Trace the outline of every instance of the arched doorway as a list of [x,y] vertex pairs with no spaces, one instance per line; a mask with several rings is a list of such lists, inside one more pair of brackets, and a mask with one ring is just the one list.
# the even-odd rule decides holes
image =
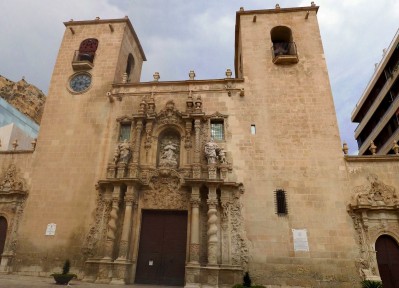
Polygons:
[[399,246],[395,240],[391,237],[387,235],[382,235],[377,239],[375,247],[377,252],[377,259],[379,272],[383,283],[384,288],[399,288]]
[[5,243],[6,239],[7,229],[7,221],[5,217],[1,216],[0,217],[0,259],[1,261],[1,256],[4,250]]

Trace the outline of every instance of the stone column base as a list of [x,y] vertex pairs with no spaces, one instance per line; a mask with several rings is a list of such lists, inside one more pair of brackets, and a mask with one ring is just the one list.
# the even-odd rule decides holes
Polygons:
[[95,281],[95,283],[102,284],[109,284],[111,280],[112,266],[112,262],[101,261],[99,264],[98,272],[97,277]]
[[241,267],[232,265],[214,266],[203,266],[188,264],[186,267],[186,281],[185,288],[213,288],[224,287],[228,288],[232,287],[236,284],[242,283],[242,279],[243,271]]
[[128,283],[128,276],[129,267],[130,267],[132,263],[128,262],[125,260],[117,260],[113,263],[112,272],[112,279],[110,283],[111,284],[117,284],[124,285]]

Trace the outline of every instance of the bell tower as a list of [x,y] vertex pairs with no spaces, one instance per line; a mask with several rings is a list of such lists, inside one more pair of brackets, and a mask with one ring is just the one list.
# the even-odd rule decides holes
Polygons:
[[[140,43],[129,19],[126,17],[121,19],[102,20],[98,18],[88,21],[69,21],[64,23],[66,28],[53,72],[36,148],[32,162],[30,198],[24,210],[29,217],[24,219],[20,227],[20,255],[28,255],[30,251],[35,251],[38,259],[31,259],[38,262],[43,255],[48,255],[50,265],[56,267],[60,263],[51,263],[52,259],[68,259],[68,255],[58,255],[56,245],[63,245],[69,255],[82,253],[79,246],[83,241],[79,235],[85,230],[90,220],[86,213],[94,209],[96,194],[94,186],[105,170],[110,117],[113,106],[106,94],[114,83],[139,83],[142,65],[146,59]],[[46,227],[50,224],[56,224],[55,235],[45,235]],[[62,214],[59,209],[65,209]]]

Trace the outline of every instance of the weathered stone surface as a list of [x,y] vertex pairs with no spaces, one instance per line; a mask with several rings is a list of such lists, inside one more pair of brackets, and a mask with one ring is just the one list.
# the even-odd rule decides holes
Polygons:
[[33,85],[28,83],[23,79],[19,80],[21,81],[14,82],[0,75],[0,96],[22,113],[28,116],[37,123],[40,124],[44,108],[46,97],[43,92]]

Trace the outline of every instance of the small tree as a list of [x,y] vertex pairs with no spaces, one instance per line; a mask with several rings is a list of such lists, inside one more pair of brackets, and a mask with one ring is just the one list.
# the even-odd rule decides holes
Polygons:
[[70,261],[71,260],[67,259],[64,264],[62,270],[63,270],[62,274],[64,274],[64,275],[69,273],[70,269]]
[[365,280],[360,284],[362,284],[362,288],[382,288],[383,286],[381,282],[379,281]]
[[249,275],[249,272],[245,272],[243,279],[243,286],[246,287],[251,287],[251,282],[252,282]]

